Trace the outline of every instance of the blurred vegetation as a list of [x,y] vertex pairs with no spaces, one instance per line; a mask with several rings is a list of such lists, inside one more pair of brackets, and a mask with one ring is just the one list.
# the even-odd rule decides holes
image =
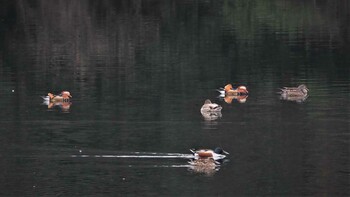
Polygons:
[[27,87],[20,92],[57,90],[66,88],[79,90],[83,94],[97,94],[115,92],[120,96],[139,94],[152,96],[165,91],[172,90],[165,95],[171,97],[177,93],[188,94],[206,87],[214,88],[229,82],[266,86],[263,81],[277,82],[284,84],[298,83],[302,79],[307,79],[310,75],[321,76],[330,76],[329,80],[340,78],[348,79],[349,75],[349,9],[348,1],[340,1],[250,0],[197,1],[108,1],[31,0],[1,1],[0,28],[0,75],[2,80],[16,83],[18,88]]

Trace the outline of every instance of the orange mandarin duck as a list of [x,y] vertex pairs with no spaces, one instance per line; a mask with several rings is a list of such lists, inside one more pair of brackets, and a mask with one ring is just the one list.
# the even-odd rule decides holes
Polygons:
[[55,95],[51,93],[48,93],[48,96],[43,96],[44,101],[55,102],[69,102],[70,98],[72,98],[72,97],[69,91],[62,91],[59,95]]
[[248,91],[246,87],[247,86],[239,86],[235,89],[233,88],[231,84],[227,84],[224,88],[221,88],[217,90],[219,91],[221,95],[226,96],[235,96],[244,95],[248,95],[249,92]]

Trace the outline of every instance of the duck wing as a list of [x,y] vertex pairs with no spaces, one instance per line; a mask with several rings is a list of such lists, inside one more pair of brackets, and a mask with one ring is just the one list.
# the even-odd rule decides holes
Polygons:
[[279,89],[282,91],[278,93],[281,93],[293,92],[297,92],[300,90],[298,88],[292,87],[284,87]]
[[217,91],[222,95],[226,94],[225,93],[225,92],[224,88],[221,87],[218,89],[215,90]]
[[210,104],[209,107],[211,109],[219,109],[222,107],[220,105],[216,104]]

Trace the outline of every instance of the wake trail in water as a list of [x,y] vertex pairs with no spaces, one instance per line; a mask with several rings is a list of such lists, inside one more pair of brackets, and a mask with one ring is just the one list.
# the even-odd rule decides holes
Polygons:
[[71,157],[78,158],[138,158],[143,159],[141,158],[154,159],[177,159],[175,158],[184,159],[190,159],[195,157],[191,154],[173,153],[140,153],[136,152],[132,154],[115,155],[109,154],[93,154],[91,155],[87,154],[83,154],[71,155]]

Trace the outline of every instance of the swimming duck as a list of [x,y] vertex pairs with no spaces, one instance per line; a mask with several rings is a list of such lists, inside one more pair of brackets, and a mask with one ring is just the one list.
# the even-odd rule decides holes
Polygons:
[[202,107],[201,108],[201,113],[210,112],[220,112],[222,108],[221,106],[215,103],[213,103],[208,99],[206,100],[205,101]]
[[221,88],[216,91],[219,91],[222,96],[233,96],[244,95],[248,95],[248,91],[246,87],[247,86],[239,86],[235,89],[233,88],[231,84],[227,84],[224,88]]
[[307,85],[302,84],[297,87],[284,87],[280,89],[282,91],[278,93],[282,94],[281,95],[281,96],[288,97],[302,97],[307,96],[309,89],[305,86]]
[[53,93],[48,93],[48,96],[42,97],[44,100],[44,101],[55,102],[68,102],[72,97],[70,93],[71,92],[66,91],[62,91],[61,94],[57,95],[51,94]]
[[194,154],[194,158],[196,159],[203,158],[213,158],[215,160],[220,160],[225,158],[229,153],[223,150],[222,148],[218,147],[214,149],[216,150],[206,149],[202,149],[198,150],[190,149],[190,151]]

